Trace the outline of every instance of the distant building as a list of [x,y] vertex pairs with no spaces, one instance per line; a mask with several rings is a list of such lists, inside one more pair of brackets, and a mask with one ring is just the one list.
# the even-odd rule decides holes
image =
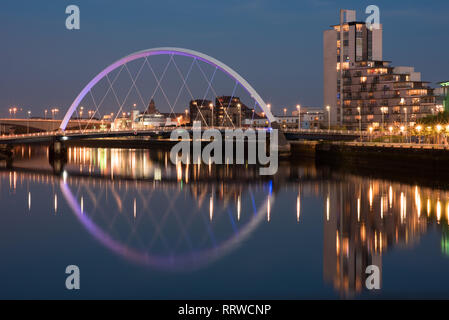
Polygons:
[[[312,107],[307,107],[303,106],[301,109],[301,129],[318,129],[324,127],[322,126],[327,126],[327,113],[322,108]],[[298,118],[298,111],[296,110],[292,112],[292,116]]]
[[239,97],[223,96],[215,98],[215,104],[208,100],[198,99],[190,101],[189,107],[190,113],[190,125],[195,121],[200,121],[202,126],[227,127],[237,127],[245,125],[245,119],[257,119],[261,117],[252,109],[248,107],[241,101]]
[[421,81],[421,74],[414,71],[414,67],[392,67],[388,61],[364,61],[358,62],[343,73],[343,124],[349,129],[366,128],[370,126],[375,127],[404,124],[414,124],[419,119],[437,112],[433,90],[427,82]]
[[254,110],[248,107],[242,103],[239,97],[221,96],[217,97],[215,103],[217,112],[216,113],[217,126],[231,127],[234,126],[238,127],[243,125],[243,119],[251,119],[257,115],[253,114]]
[[[317,108],[313,108],[301,107],[301,115],[302,116],[298,117],[298,111],[293,111],[291,116],[284,115],[282,116],[275,116],[276,120],[282,129],[299,129],[298,122],[300,117],[301,123],[300,129],[318,129],[322,127],[326,119],[323,109]],[[252,120],[248,118],[245,122],[245,125],[249,126],[258,127],[268,127],[269,123],[268,119],[259,117]]]
[[215,108],[211,100],[195,99],[197,100],[191,100],[189,104],[189,113],[190,117],[189,117],[191,126],[195,121],[200,121],[202,126],[212,126],[214,122],[211,117],[215,117],[214,111]]
[[446,82],[441,82],[439,83],[440,87],[435,89],[434,93],[436,97],[436,108],[440,111],[445,110],[443,111],[449,112],[449,81],[444,81]]
[[152,101],[150,101],[146,111],[143,113],[148,114],[154,114],[159,113],[158,109],[156,108],[155,103],[153,99],[150,100]]

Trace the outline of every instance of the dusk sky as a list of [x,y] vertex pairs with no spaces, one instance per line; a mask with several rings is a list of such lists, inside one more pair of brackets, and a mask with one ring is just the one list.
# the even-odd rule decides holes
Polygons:
[[[309,106],[322,106],[322,32],[332,24],[337,24],[339,8],[357,9],[358,20],[365,21],[365,7],[373,3],[380,7],[383,27],[383,57],[396,65],[413,66],[422,74],[422,78],[435,86],[435,82],[449,80],[449,19],[449,4],[447,0],[418,1],[339,1],[317,0],[294,1],[242,0],[213,1],[209,0],[119,1],[96,0],[76,1],[43,1],[3,0],[0,5],[0,37],[2,41],[0,53],[0,116],[8,117],[8,108],[16,105],[32,110],[34,116],[42,115],[44,109],[55,106],[66,110],[85,84],[106,66],[129,53],[148,48],[166,46],[187,48],[202,52],[222,61],[240,73],[277,111],[284,107],[292,108],[298,103]],[[65,27],[65,7],[71,4],[79,5],[81,13],[81,29],[69,31]]]

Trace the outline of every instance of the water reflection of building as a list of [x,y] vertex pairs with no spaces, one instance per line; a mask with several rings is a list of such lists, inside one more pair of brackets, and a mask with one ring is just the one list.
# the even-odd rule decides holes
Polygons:
[[417,243],[422,235],[426,233],[429,224],[434,222],[447,229],[449,210],[449,193],[445,191],[440,191],[378,180],[367,181],[364,177],[346,176],[344,180],[336,183],[328,183],[324,197],[324,237],[323,260],[323,277],[326,282],[330,283],[343,295],[351,295],[364,289],[366,276],[365,272],[367,265],[377,265],[382,273],[382,255],[390,248],[394,246],[410,247]]

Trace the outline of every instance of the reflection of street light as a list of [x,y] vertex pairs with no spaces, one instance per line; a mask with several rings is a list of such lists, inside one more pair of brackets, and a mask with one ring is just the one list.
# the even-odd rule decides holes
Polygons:
[[301,106],[299,103],[296,107],[298,112],[298,130],[302,129],[301,128]]
[[328,130],[330,133],[330,106],[328,106],[330,105],[326,106],[326,110],[328,111]]

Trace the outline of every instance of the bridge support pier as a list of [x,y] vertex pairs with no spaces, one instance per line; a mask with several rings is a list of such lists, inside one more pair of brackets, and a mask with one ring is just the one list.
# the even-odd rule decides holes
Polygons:
[[67,149],[65,145],[60,141],[59,140],[55,140],[50,144],[49,151],[50,158],[57,159],[66,158],[67,154]]
[[55,140],[50,144],[49,149],[49,162],[53,169],[53,172],[58,175],[62,173],[64,169],[64,167],[67,162],[67,149],[65,145],[61,141],[57,140]]
[[7,167],[11,167],[13,162],[13,155],[12,146],[10,145],[0,145],[0,160],[6,160],[7,166]]
[[278,131],[278,152],[280,157],[286,157],[290,156],[291,150],[291,146],[284,134],[281,130],[280,125],[276,122],[272,122],[271,124],[271,128],[273,129],[277,129]]

